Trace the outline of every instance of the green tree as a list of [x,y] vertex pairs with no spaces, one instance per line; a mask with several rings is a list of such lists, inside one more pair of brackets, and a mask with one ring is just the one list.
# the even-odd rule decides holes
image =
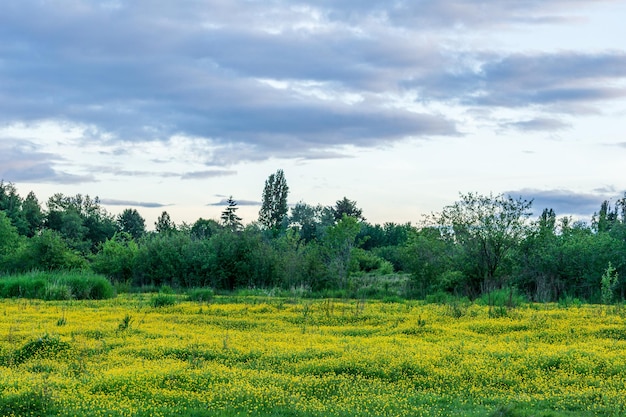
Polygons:
[[242,229],[242,218],[237,216],[236,212],[238,209],[237,204],[234,200],[232,196],[230,196],[227,201],[227,206],[221,214],[221,219],[223,226],[232,231],[237,231]]
[[27,240],[27,242],[19,247],[12,270],[14,272],[23,272],[35,269],[44,270],[64,270],[85,269],[88,265],[86,259],[78,252],[74,249],[70,248],[59,232],[48,229],[44,229],[38,234]]
[[336,201],[335,206],[331,208],[332,213],[336,222],[341,221],[344,216],[352,217],[360,221],[365,221],[365,219],[362,215],[362,210],[357,207],[356,201],[349,200],[347,197],[343,197],[343,199]]
[[208,239],[217,232],[223,228],[219,223],[214,220],[199,218],[192,226],[190,232],[192,237],[196,239]]
[[564,291],[565,285],[561,253],[563,239],[557,232],[557,220],[555,210],[545,208],[537,220],[531,224],[529,232],[518,247],[514,257],[516,261],[515,266],[515,278],[514,283],[518,289],[526,294],[528,298],[541,302],[556,301]]
[[336,285],[342,289],[347,287],[352,252],[356,244],[356,238],[360,230],[361,225],[355,217],[344,216],[336,225],[328,228],[324,237],[323,243],[325,250],[327,266],[332,277],[336,277]]
[[22,211],[22,199],[19,195],[15,186],[13,183],[5,183],[0,180],[0,211],[4,211],[15,227],[20,235],[26,235],[28,231],[28,225]]
[[618,274],[616,270],[612,265],[610,261],[607,268],[602,276],[601,280],[601,284],[602,300],[603,304],[608,305],[613,302],[615,288],[617,287],[618,281]]
[[5,262],[7,262],[7,258],[15,252],[19,241],[19,235],[16,228],[12,224],[5,212],[0,211],[0,272],[6,269]]
[[301,239],[307,242],[309,242],[319,237],[323,227],[333,225],[330,221],[328,225],[324,225],[322,215],[324,209],[321,205],[313,206],[302,201],[297,203],[291,208],[289,220],[290,227],[298,232]]
[[45,221],[45,226],[50,229],[58,231],[71,247],[84,253],[95,252],[100,244],[113,236],[118,229],[114,217],[101,207],[99,198],[91,199],[88,195],[84,196],[80,194],[73,196],[66,196],[60,193],[55,193],[47,202],[48,210]]
[[167,211],[163,211],[161,215],[160,215],[155,223],[155,229],[157,233],[163,234],[167,234],[176,231],[176,227],[175,223],[171,220],[170,216]]
[[532,201],[502,195],[488,196],[470,193],[460,195],[461,199],[450,206],[445,207],[441,213],[434,216],[435,220],[444,236],[462,249],[462,269],[470,280],[467,290],[477,293],[481,291],[488,292],[505,284],[504,280],[505,274],[499,274],[506,258],[528,233],[529,227],[527,220],[531,214]]
[[259,214],[259,222],[267,228],[276,231],[283,229],[288,211],[287,199],[289,191],[283,170],[279,169],[275,174],[271,174],[266,181],[262,197],[262,205]]
[[101,244],[98,252],[92,258],[92,268],[95,272],[103,274],[114,281],[123,282],[130,281],[133,276],[133,268],[138,251],[138,247],[131,235],[125,232],[118,232],[110,239]]
[[22,204],[22,213],[27,225],[26,236],[31,237],[35,235],[43,227],[44,221],[44,214],[39,202],[34,193],[31,191],[24,200]]
[[134,239],[136,240],[142,237],[146,232],[145,220],[136,209],[126,208],[122,213],[117,216],[116,220],[118,227],[120,231],[129,234]]
[[412,232],[406,245],[401,248],[402,259],[401,263],[405,272],[411,273],[412,292],[417,296],[424,299],[427,295],[438,291],[457,292],[464,292],[464,281],[462,272],[458,271],[451,261],[456,258],[455,247],[453,243],[443,238],[438,227],[425,227],[417,231]]

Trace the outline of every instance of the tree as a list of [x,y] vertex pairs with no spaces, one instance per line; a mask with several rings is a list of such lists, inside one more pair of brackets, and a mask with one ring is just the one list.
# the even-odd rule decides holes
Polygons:
[[132,238],[136,240],[143,236],[146,232],[145,221],[143,217],[139,213],[136,209],[126,208],[122,213],[118,215],[116,221],[120,231],[129,234]]
[[472,292],[482,291],[486,292],[503,285],[502,273],[499,277],[499,271],[506,257],[514,247],[519,244],[529,230],[527,220],[531,214],[530,210],[532,202],[521,198],[515,199],[509,196],[499,195],[495,196],[491,195],[487,196],[471,193],[465,195],[461,194],[461,199],[450,206],[445,207],[441,213],[435,216],[436,221],[445,237],[461,247],[463,255],[463,268],[470,279],[468,290]]
[[123,282],[127,282],[131,280],[133,276],[133,268],[138,251],[138,247],[131,235],[125,232],[120,232],[115,234],[112,238],[101,244],[99,250],[92,258],[92,262],[91,266],[94,271],[105,275],[114,281]]
[[224,226],[232,231],[237,231],[242,229],[242,218],[236,215],[237,208],[237,203],[234,201],[232,196],[230,196],[227,201],[227,205],[226,209],[222,212],[221,217],[222,223]]
[[336,225],[328,228],[324,237],[323,245],[325,250],[327,264],[330,272],[337,280],[336,284],[342,289],[347,287],[348,276],[352,254],[361,225],[355,217],[344,216]]
[[155,229],[157,233],[167,234],[172,232],[176,230],[175,223],[171,219],[169,214],[164,210],[161,215],[160,215],[155,223]]
[[31,191],[24,200],[22,204],[22,213],[27,225],[26,236],[28,237],[32,237],[42,228],[44,221],[44,215],[38,200],[33,192]]
[[277,231],[284,227],[283,222],[286,218],[288,211],[287,199],[289,190],[284,174],[283,170],[279,169],[275,174],[271,174],[266,181],[262,197],[262,205],[259,214],[259,222],[269,229]]
[[330,208],[334,217],[337,222],[341,220],[344,216],[352,217],[360,221],[364,221],[365,219],[362,215],[362,209],[358,208],[355,201],[349,200],[346,196],[342,199],[337,201],[334,207]]
[[0,210],[0,268],[4,257],[15,250],[17,245],[19,236],[16,228],[12,224],[6,213]]
[[23,216],[22,207],[22,199],[19,195],[15,186],[11,183],[5,183],[0,180],[0,211],[4,211],[15,227],[20,235],[26,235],[28,227],[27,223]]
[[219,231],[222,227],[219,223],[214,220],[210,220],[199,218],[192,226],[190,232],[191,236],[196,239],[209,239],[213,235]]
[[102,208],[98,197],[91,199],[88,195],[84,196],[80,194],[73,196],[64,196],[61,192],[50,197],[47,203],[48,209],[45,222],[46,227],[59,232],[71,247],[84,253],[90,251],[95,252],[100,244],[113,236],[117,230],[114,218]]

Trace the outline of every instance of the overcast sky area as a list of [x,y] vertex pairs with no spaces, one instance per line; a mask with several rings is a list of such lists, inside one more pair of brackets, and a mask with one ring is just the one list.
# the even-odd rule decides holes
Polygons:
[[626,192],[626,1],[606,0],[416,0],[412,1],[152,0],[4,0],[0,2],[0,179],[15,184],[23,198],[32,189],[43,205],[53,193],[97,195],[111,214],[134,207],[143,215],[149,228],[164,209],[177,224],[204,218],[218,219],[224,199],[232,194],[246,223],[256,220],[266,177],[282,168],[290,189],[289,202],[330,205],[345,196],[356,202],[369,222],[420,222],[424,214],[436,212],[459,199],[459,193],[508,194],[534,200],[533,209],[553,208],[558,215],[572,215],[589,220],[604,199],[614,201]]

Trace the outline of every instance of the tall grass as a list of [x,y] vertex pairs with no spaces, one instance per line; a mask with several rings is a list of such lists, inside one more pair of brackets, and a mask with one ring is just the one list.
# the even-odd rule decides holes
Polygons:
[[52,272],[33,271],[29,273],[0,277],[0,298],[24,298],[50,300],[89,299],[93,300],[114,298],[116,294],[112,284],[102,275],[80,271]]

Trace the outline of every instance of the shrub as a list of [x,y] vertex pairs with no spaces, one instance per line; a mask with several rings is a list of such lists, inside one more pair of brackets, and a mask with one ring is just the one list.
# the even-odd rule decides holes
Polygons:
[[176,296],[172,294],[159,293],[152,298],[150,304],[151,306],[156,308],[175,305],[177,301]]
[[193,289],[188,291],[187,296],[189,301],[203,302],[207,302],[211,300],[214,296],[214,291],[209,288],[199,288]]
[[33,298],[49,300],[88,299],[107,299],[115,297],[115,290],[109,281],[104,276],[85,272],[41,272],[35,271],[25,274],[5,277],[0,280],[0,297],[7,298]]
[[516,288],[511,287],[507,288],[504,288],[484,294],[475,301],[479,304],[495,307],[501,307],[514,308],[528,301],[523,296],[519,294]]

